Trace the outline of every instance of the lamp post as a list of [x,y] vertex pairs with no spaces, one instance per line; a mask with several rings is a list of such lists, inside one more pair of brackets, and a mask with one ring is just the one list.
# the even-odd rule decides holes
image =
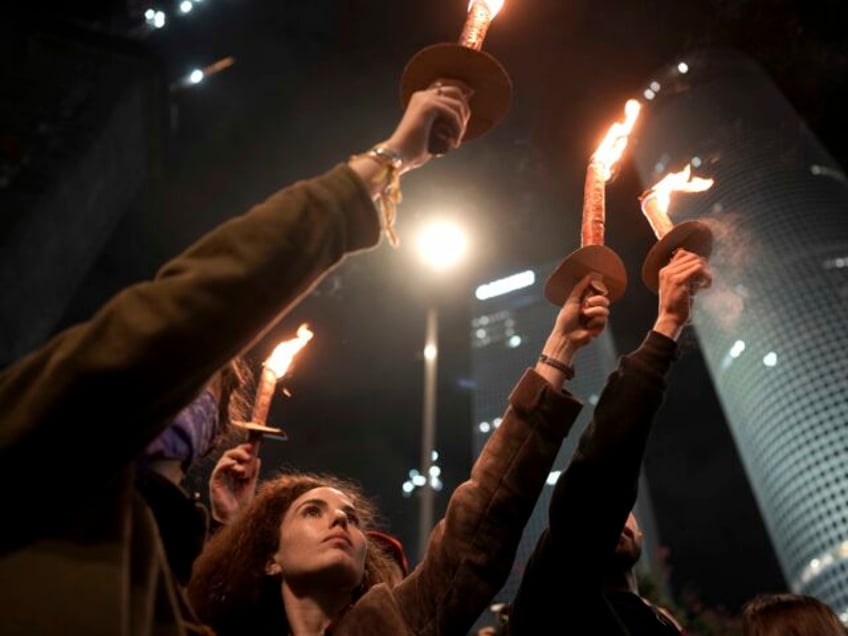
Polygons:
[[[421,474],[426,480],[421,489],[419,503],[419,517],[418,550],[419,558],[423,556],[430,531],[434,523],[434,483],[439,479],[431,470],[435,454],[438,345],[438,308],[434,296],[430,295],[426,318],[425,338],[423,354],[424,364],[424,387],[422,411],[421,450]],[[457,225],[446,221],[439,221],[425,228],[419,237],[418,244],[419,255],[426,265],[437,273],[444,273],[457,264],[465,252],[467,243],[464,233]]]

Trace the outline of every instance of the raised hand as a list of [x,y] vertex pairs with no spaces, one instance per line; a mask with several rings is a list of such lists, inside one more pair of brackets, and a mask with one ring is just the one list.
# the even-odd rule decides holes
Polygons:
[[256,442],[246,442],[226,451],[218,461],[210,477],[209,489],[212,517],[223,524],[231,523],[252,500],[256,491],[261,461],[253,452]]
[[430,138],[436,128],[435,132],[439,139],[445,140],[453,149],[460,145],[470,116],[468,101],[470,90],[466,87],[455,82],[448,83],[436,82],[431,88],[413,93],[402,119],[396,129],[384,144],[404,157],[402,172],[421,166],[434,156],[429,149]]
[[659,271],[659,297],[657,318],[653,330],[676,340],[691,318],[693,298],[698,291],[709,287],[712,282],[712,273],[706,260],[697,254],[681,249],[676,251],[669,263]]
[[536,371],[556,387],[571,375],[570,369],[576,352],[600,334],[606,326],[609,318],[609,300],[604,286],[596,276],[588,275],[572,289],[557,317],[553,328],[543,348],[541,360],[536,366]]

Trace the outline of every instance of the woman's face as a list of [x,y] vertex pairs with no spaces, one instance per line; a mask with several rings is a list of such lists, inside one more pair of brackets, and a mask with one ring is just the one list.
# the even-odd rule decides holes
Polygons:
[[268,572],[272,574],[282,573],[283,578],[291,583],[315,580],[335,586],[350,587],[351,591],[359,584],[363,577],[367,542],[360,525],[354,503],[344,492],[329,487],[317,487],[296,498],[283,517],[279,532],[279,547],[268,566]]

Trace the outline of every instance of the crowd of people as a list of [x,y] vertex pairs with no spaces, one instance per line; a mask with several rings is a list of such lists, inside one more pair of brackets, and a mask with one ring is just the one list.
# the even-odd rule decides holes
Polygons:
[[[525,527],[560,448],[584,405],[568,388],[575,354],[603,332],[611,312],[603,281],[590,274],[575,286],[559,311],[542,350],[505,398],[505,414],[429,536],[425,553],[412,569],[400,543],[375,525],[375,506],[356,485],[330,474],[288,473],[260,482],[260,462],[249,441],[226,448],[232,422],[244,418],[249,377],[240,356],[341,260],[377,244],[382,231],[392,235],[399,176],[432,160],[428,142],[435,129],[457,149],[469,118],[469,91],[459,84],[438,83],[414,94],[394,132],[386,140],[317,177],[293,184],[209,233],[159,270],[155,279],[124,288],[88,321],[66,330],[0,373],[0,477],[6,485],[7,517],[0,550],[0,633],[7,635],[187,634],[308,636],[466,634],[507,580]],[[514,636],[545,634],[682,634],[686,631],[669,611],[640,597],[633,568],[640,559],[642,536],[633,512],[642,457],[697,291],[709,286],[713,274],[704,258],[680,249],[661,271],[657,316],[640,347],[623,357],[607,382],[571,462],[554,487],[548,522],[524,571],[520,589],[504,611],[504,631]],[[753,600],[744,610],[745,634],[835,635],[847,633],[827,605],[800,595],[774,595]],[[197,459],[222,451],[210,482],[211,515],[181,484]]]

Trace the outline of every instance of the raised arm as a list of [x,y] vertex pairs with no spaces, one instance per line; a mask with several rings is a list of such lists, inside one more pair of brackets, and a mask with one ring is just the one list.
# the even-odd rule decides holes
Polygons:
[[660,273],[660,294],[657,317],[652,330],[638,349],[620,359],[618,367],[609,377],[596,407],[592,421],[582,436],[571,462],[555,486],[549,509],[549,527],[543,532],[529,561],[513,606],[511,621],[517,629],[516,634],[534,633],[530,625],[543,625],[552,610],[550,603],[560,604],[573,597],[574,589],[597,590],[602,569],[599,565],[612,555],[626,519],[636,500],[639,472],[651,425],[664,396],[667,372],[676,356],[676,341],[690,317],[692,297],[696,290],[695,283],[708,287],[711,275],[705,261],[693,254],[681,250]]
[[[386,152],[361,155],[317,178],[299,182],[277,193],[245,214],[218,227],[162,268],[154,280],[134,285],[117,294],[89,321],[69,329],[0,374],[0,480],[17,482],[21,502],[55,487],[57,473],[67,482],[103,481],[131,459],[165,427],[178,410],[196,396],[214,372],[251,344],[347,254],[376,245],[381,225],[372,198],[384,192],[391,174],[381,159],[388,155],[399,172],[427,163],[426,139],[436,116],[452,112],[457,140],[462,137],[468,109],[459,89],[422,91],[412,99],[397,129],[382,146]],[[78,453],[105,443],[109,450],[94,462],[79,462]],[[50,470],[33,470],[34,461]]]
[[[504,583],[510,571],[521,536],[562,442],[580,411],[581,405],[573,396],[561,389],[564,372],[541,362],[534,371],[528,369],[509,397],[509,405],[499,426],[487,442],[472,469],[470,479],[458,487],[451,497],[445,516],[431,533],[426,553],[421,563],[395,590],[398,602],[412,631],[423,634],[465,633]],[[607,298],[591,291],[583,304],[582,300],[590,285],[588,277],[574,291],[560,313],[543,352],[566,366],[576,351],[604,329],[608,315]]]

